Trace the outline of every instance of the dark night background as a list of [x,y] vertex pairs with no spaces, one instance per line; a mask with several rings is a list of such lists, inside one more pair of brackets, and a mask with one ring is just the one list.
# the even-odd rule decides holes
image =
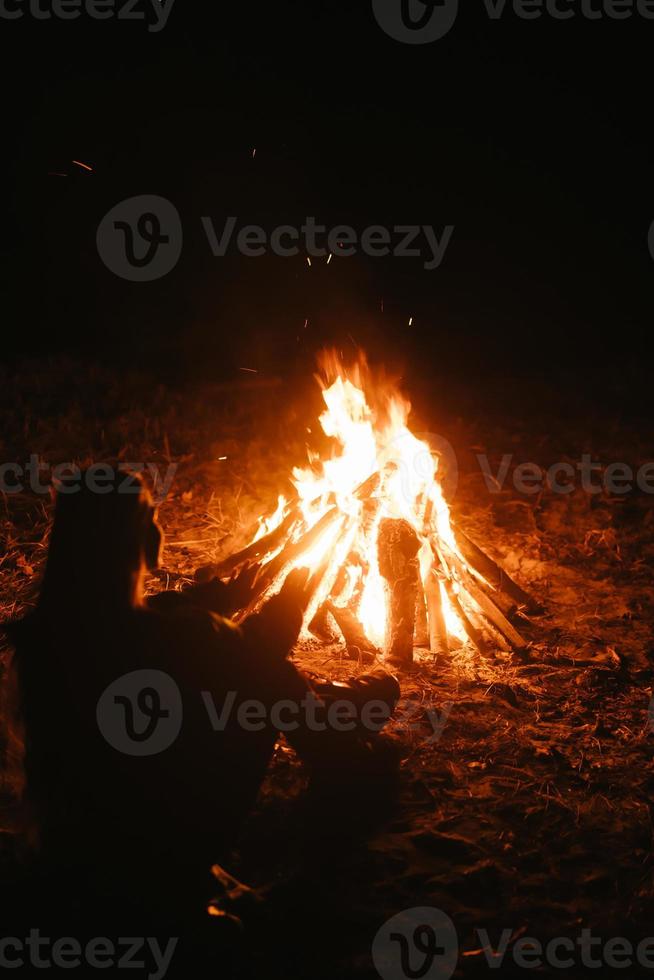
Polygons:
[[[230,377],[243,364],[268,372],[308,365],[320,345],[353,337],[377,358],[401,364],[423,380],[453,375],[473,385],[542,379],[641,410],[647,407],[653,271],[646,238],[654,213],[649,96],[654,22],[635,17],[626,21],[523,21],[510,12],[491,22],[481,3],[465,5],[452,32],[435,44],[403,46],[382,33],[367,2],[297,2],[203,5],[177,0],[164,31],[150,34],[144,22],[2,20],[3,130],[3,358],[62,353],[148,367],[167,381]],[[456,226],[442,267],[428,273],[419,259],[353,257],[308,266],[304,258],[213,258],[200,224],[200,215],[211,215],[218,227],[229,214],[270,228],[312,215],[326,225],[412,223]],[[94,238],[101,217],[121,200],[141,193],[168,197],[181,213],[185,236],[183,257],[172,273],[156,283],[134,284],[117,279],[99,260]],[[92,175],[71,164],[73,158],[93,165]]]

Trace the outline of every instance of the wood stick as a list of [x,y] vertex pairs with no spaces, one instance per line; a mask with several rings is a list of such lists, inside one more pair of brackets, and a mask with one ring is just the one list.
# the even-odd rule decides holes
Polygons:
[[289,541],[279,554],[269,562],[263,566],[252,587],[252,598],[246,609],[242,610],[235,619],[239,622],[254,610],[262,594],[282,571],[286,565],[294,562],[319,539],[321,535],[341,514],[337,507],[333,507],[305,534],[296,542]]
[[[216,577],[227,577],[237,566],[246,562],[260,561],[277,548],[291,531],[295,520],[301,517],[300,501],[296,499],[290,503],[291,509],[279,526],[256,541],[252,542],[240,551],[229,556],[217,563],[203,566],[199,573],[203,582]],[[378,487],[380,482],[380,477],[378,473],[374,473],[353,492],[359,500],[365,501],[369,499]]]
[[381,481],[380,473],[375,472],[354,491],[354,496],[361,500],[365,500],[371,497],[378,488]]
[[[415,646],[422,647],[428,646],[431,650],[431,643],[429,627],[428,602],[425,590],[419,587],[417,593],[416,608]],[[422,522],[423,534],[427,533],[427,530],[430,526],[433,509],[433,503],[430,497],[427,497],[423,511]]]
[[507,620],[511,623],[518,610],[518,605],[511,597],[497,590],[470,567],[469,566],[468,571],[472,579],[477,586],[493,603]]
[[425,595],[423,590],[418,586],[416,597],[415,627],[414,644],[417,647],[429,647],[430,643],[427,612]]
[[510,596],[521,605],[526,606],[528,610],[534,614],[541,614],[543,610],[539,603],[527,593],[491,558],[476,545],[460,528],[456,527],[455,532],[456,539],[462,553],[472,567],[496,588]]
[[[344,588],[347,578],[345,564],[355,528],[354,517],[343,518],[339,531],[330,545],[323,561],[324,569],[323,575],[324,583],[319,595],[314,595],[305,612],[305,622],[313,620],[324,600],[331,597],[335,598]],[[336,560],[340,554],[341,558],[340,564],[336,564]],[[344,543],[347,547],[343,548]]]
[[330,615],[330,611],[329,606],[331,601],[337,600],[342,593],[347,581],[346,560],[338,570],[334,584],[327,598],[319,607],[308,625],[309,631],[319,638],[325,640],[331,641],[335,639],[335,635],[333,630],[329,621]]
[[413,660],[413,641],[415,625],[416,596],[419,585],[419,575],[417,555],[420,545],[418,538],[410,524],[404,520],[385,518],[380,523],[378,538],[378,561],[380,574],[388,582],[390,590],[390,604],[387,628],[387,644],[388,658],[396,664],[410,664]]
[[486,643],[480,631],[474,626],[464,610],[456,594],[454,593],[452,581],[446,578],[444,582],[448,597],[460,619],[464,627],[466,633],[472,643],[476,646],[480,653],[486,653]]
[[431,498],[428,498],[425,507],[423,515],[423,534],[427,535],[430,529],[433,511],[433,502]]
[[481,609],[486,617],[492,625],[508,643],[510,648],[519,653],[524,652],[528,645],[524,639],[507,619],[493,601],[480,587],[458,557],[443,543],[443,548],[446,553],[448,563],[456,570],[460,583],[468,594]]
[[528,646],[527,642],[505,617],[489,597],[479,588],[470,575],[466,575],[463,580],[463,585],[467,592],[480,608],[490,622],[516,653],[523,653]]
[[330,615],[329,602],[325,601],[319,608],[308,625],[308,630],[316,637],[326,642],[335,642],[336,636],[330,622]]
[[225,577],[239,565],[248,562],[262,560],[268,554],[276,549],[290,532],[294,523],[300,515],[299,504],[295,504],[278,527],[240,551],[224,559],[213,566],[205,566],[207,569],[211,567],[213,573],[212,577]]
[[340,512],[337,507],[333,507],[320,518],[316,524],[297,541],[289,541],[278,555],[263,567],[261,575],[272,580],[285,565],[300,558],[302,554],[315,544],[325,530],[341,516]]

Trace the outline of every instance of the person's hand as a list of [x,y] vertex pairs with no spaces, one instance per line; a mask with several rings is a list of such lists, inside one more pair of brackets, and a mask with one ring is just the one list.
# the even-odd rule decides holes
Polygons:
[[306,568],[297,568],[290,572],[277,596],[273,597],[270,601],[276,600],[290,607],[297,607],[304,614],[311,598],[312,592],[310,570]]
[[223,616],[230,617],[236,612],[246,607],[252,597],[252,586],[260,566],[256,563],[244,567],[226,582],[216,577],[189,586],[180,593],[185,601]]
[[244,609],[249,603],[252,597],[252,587],[255,578],[260,568],[259,564],[254,563],[245,566],[238,572],[234,572],[232,576],[225,585],[225,590],[226,604],[229,610],[226,615],[232,615],[239,610]]
[[289,573],[279,593],[272,597],[255,616],[249,617],[243,624],[244,632],[257,635],[257,640],[274,656],[286,657],[299,637],[304,615],[315,586],[308,569],[300,568]]

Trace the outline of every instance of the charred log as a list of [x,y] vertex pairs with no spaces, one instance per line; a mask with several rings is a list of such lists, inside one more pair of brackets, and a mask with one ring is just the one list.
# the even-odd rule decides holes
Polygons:
[[450,567],[456,571],[456,576],[468,595],[481,610],[483,614],[490,624],[500,635],[505,643],[507,649],[511,649],[517,653],[523,653],[528,645],[526,641],[504,615],[500,608],[496,604],[488,588],[482,590],[481,585],[460,559],[447,546],[442,545]]
[[543,612],[542,608],[537,601],[526,592],[491,558],[476,545],[458,526],[455,533],[458,545],[466,560],[473,568],[497,589],[510,596],[520,605],[525,606],[528,611],[534,614],[539,614]]

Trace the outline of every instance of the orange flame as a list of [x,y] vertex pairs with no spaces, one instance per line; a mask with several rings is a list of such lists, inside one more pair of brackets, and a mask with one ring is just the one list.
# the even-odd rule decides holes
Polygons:
[[[430,539],[435,535],[451,550],[458,553],[447,504],[438,479],[438,459],[427,442],[414,436],[406,424],[412,407],[392,386],[373,386],[364,357],[347,373],[335,352],[322,355],[320,382],[325,408],[319,419],[324,434],[334,440],[335,450],[329,459],[321,459],[309,454],[309,465],[292,470],[301,520],[293,535],[295,541],[335,507],[339,516],[294,563],[314,570],[327,561],[327,569],[305,618],[305,629],[317,609],[327,598],[354,611],[368,640],[381,650],[385,646],[388,605],[388,587],[379,570],[377,558],[377,532],[382,518],[403,518],[412,526],[421,543],[419,557],[421,574],[424,582],[433,561]],[[275,513],[260,522],[255,541],[278,526],[289,512],[289,504],[280,496]],[[442,602],[448,633],[464,640],[465,633],[442,585]],[[376,475],[379,481],[367,498],[361,494],[361,488]]]

